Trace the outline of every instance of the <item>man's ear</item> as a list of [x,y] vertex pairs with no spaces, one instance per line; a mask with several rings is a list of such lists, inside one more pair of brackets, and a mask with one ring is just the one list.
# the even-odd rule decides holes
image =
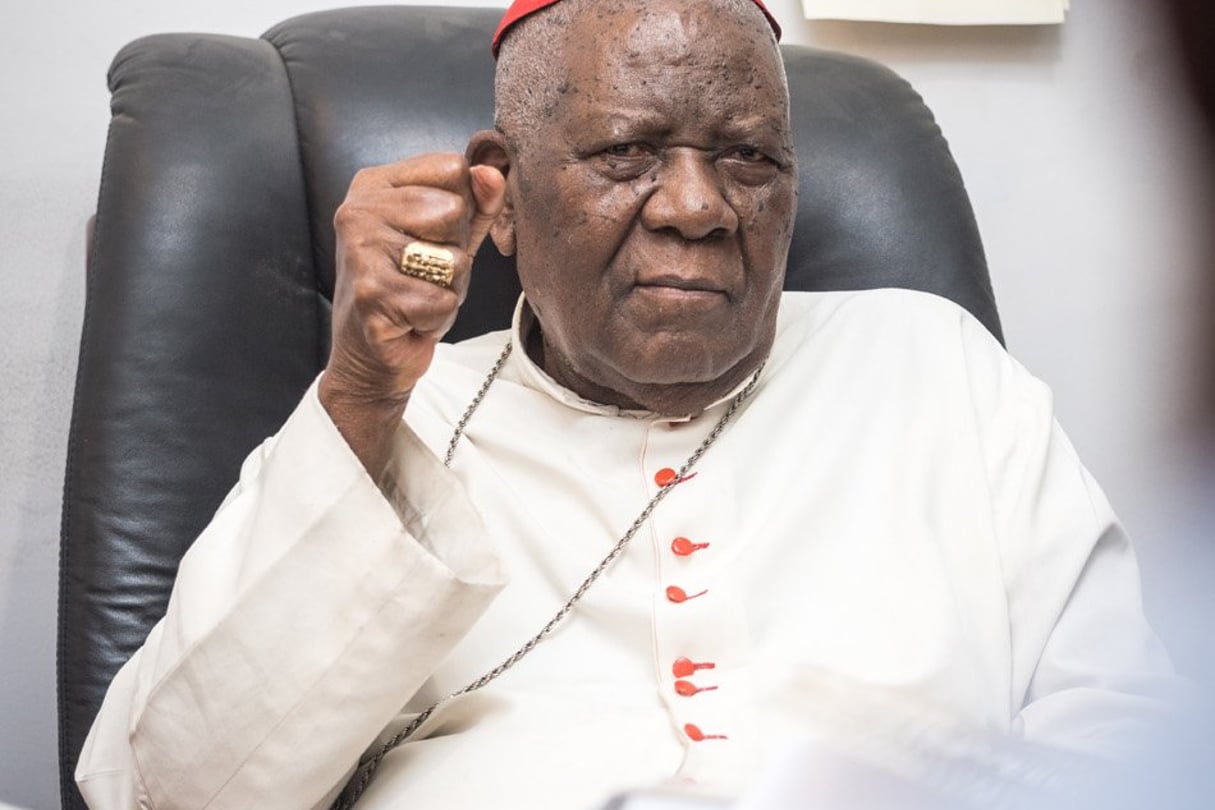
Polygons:
[[511,162],[505,139],[501,133],[495,130],[483,130],[473,135],[466,150],[466,157],[470,165],[489,165],[498,169],[507,179],[504,207],[490,228],[490,235],[500,253],[507,257],[513,255],[516,249],[515,230],[515,217],[509,172],[511,167]]

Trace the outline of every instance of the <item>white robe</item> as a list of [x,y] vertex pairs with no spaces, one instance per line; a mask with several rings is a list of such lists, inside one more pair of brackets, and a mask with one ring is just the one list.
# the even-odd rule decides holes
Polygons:
[[[775,346],[756,390],[687,480],[677,485],[562,627],[499,681],[449,704],[388,758],[360,808],[590,808],[620,788],[675,782],[730,796],[745,787],[762,765],[812,728],[802,705],[814,690],[814,673],[874,687],[963,727],[1092,751],[1118,749],[1169,676],[1169,664],[1142,615],[1135,556],[1107,503],[1052,417],[1050,395],[967,312],[928,293],[882,291],[784,294]],[[442,349],[410,401],[385,481],[372,483],[310,391],[277,436],[249,456],[236,488],[183,560],[167,615],[116,677],[83,751],[76,778],[93,809],[325,807],[372,740],[500,662],[543,625],[622,534],[656,490],[655,472],[680,466],[720,418],[725,400],[692,420],[669,420],[585,402],[556,384],[516,350],[467,428],[449,472],[437,457],[508,336],[504,331]],[[672,665],[680,657],[715,665],[683,679],[706,691],[677,695]],[[710,544],[687,557],[672,553],[675,536]],[[699,596],[677,605],[666,597],[671,584]],[[688,723],[710,737],[692,740]]]

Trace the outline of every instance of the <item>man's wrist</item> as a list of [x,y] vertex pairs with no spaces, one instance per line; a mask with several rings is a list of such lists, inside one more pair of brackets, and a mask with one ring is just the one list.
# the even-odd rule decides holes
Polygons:
[[377,398],[352,393],[331,377],[331,372],[326,369],[319,382],[317,392],[319,401],[342,436],[374,481],[379,480],[388,462],[391,451],[391,437],[399,424],[410,395]]

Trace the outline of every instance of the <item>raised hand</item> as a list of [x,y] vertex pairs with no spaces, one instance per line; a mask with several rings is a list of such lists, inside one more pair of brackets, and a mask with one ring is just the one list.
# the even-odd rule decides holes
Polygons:
[[[498,169],[485,165],[470,166],[465,158],[453,152],[416,156],[397,163],[361,170],[353,180],[345,200],[336,212],[336,279],[334,299],[332,352],[319,388],[320,402],[373,478],[379,477],[388,458],[388,440],[402,415],[411,391],[430,364],[437,343],[452,325],[468,288],[472,260],[502,207],[506,181]],[[405,248],[420,240],[451,256],[454,266],[449,287],[403,273],[400,266]]]

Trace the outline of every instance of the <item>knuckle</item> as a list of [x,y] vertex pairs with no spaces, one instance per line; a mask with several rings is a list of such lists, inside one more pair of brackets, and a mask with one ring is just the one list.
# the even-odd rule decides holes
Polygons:
[[450,227],[459,223],[467,216],[467,207],[465,201],[460,197],[452,193],[446,193],[438,196],[434,205],[433,215],[443,226]]
[[377,317],[368,319],[364,326],[364,332],[370,344],[381,344],[389,342],[399,336],[400,329],[385,318]]
[[409,234],[414,234],[417,239],[442,243],[451,248],[461,243],[461,236],[468,218],[467,209],[463,201],[453,193],[442,190],[432,190],[410,214],[410,221],[404,230]]
[[355,300],[363,304],[378,301],[382,295],[383,286],[373,274],[363,273],[353,279],[351,285]]
[[351,189],[359,189],[374,184],[379,173],[377,167],[364,167],[357,170],[353,176],[350,185]]
[[467,174],[469,167],[468,162],[464,156],[454,152],[445,152],[436,155],[436,168],[446,177],[453,180],[459,179],[463,174]]
[[365,211],[356,196],[351,195],[339,205],[334,214],[333,221],[335,229],[345,234],[357,231],[365,218]]

